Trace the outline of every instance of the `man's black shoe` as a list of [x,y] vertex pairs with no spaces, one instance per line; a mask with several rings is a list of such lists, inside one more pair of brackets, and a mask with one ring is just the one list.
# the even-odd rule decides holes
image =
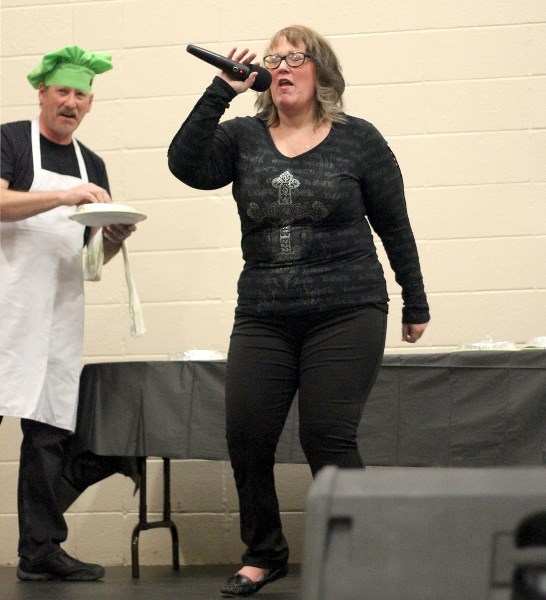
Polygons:
[[281,567],[268,571],[264,577],[259,581],[256,582],[238,573],[228,579],[225,586],[221,589],[221,593],[225,596],[231,597],[236,596],[248,596],[254,594],[265,585],[283,577],[287,575],[288,571],[288,567],[284,565]]
[[62,550],[35,562],[31,562],[24,558],[20,558],[17,570],[17,577],[22,581],[66,580],[67,581],[94,581],[102,578],[105,574],[105,570],[101,565],[89,563],[85,563],[74,558],[67,554],[64,550]]

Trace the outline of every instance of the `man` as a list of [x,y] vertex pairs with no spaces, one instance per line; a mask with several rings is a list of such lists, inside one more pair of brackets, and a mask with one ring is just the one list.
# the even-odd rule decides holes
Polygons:
[[[82,203],[111,202],[107,174],[103,160],[73,138],[73,134],[92,107],[92,83],[95,75],[112,69],[111,56],[88,52],[75,45],[46,54],[40,63],[27,77],[38,93],[41,113],[32,121],[21,121],[3,124],[1,130],[0,231],[0,415],[20,417],[23,434],[18,482],[19,554],[17,576],[22,580],[61,579],[75,581],[97,580],[105,574],[102,566],[82,562],[68,555],[61,547],[68,535],[63,513],[67,506],[59,491],[63,486],[63,464],[69,437],[75,430],[79,379],[83,341],[83,315],[84,309],[82,255],[83,245],[100,230],[84,228],[67,217]],[[136,227],[117,225],[103,228],[104,263],[112,258]]]

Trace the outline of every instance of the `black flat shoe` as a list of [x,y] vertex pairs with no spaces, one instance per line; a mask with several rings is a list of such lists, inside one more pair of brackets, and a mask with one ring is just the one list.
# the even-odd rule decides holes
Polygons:
[[261,580],[256,582],[243,575],[238,573],[228,579],[225,586],[221,589],[221,593],[225,596],[229,597],[238,596],[248,596],[254,594],[265,585],[281,578],[287,575],[288,571],[287,565],[283,565],[283,566],[269,571]]

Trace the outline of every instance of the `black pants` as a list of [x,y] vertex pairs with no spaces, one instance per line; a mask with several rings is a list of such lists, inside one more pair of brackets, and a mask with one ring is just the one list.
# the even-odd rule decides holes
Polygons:
[[296,391],[299,399],[300,442],[314,476],[323,466],[334,465],[344,468],[363,468],[357,445],[357,430],[366,400],[378,374],[384,350],[387,315],[375,307],[363,308],[287,318],[236,317],[231,337],[227,365],[226,390],[226,433],[229,452],[239,498],[241,537],[247,549],[243,556],[243,564],[264,568],[276,568],[288,561],[288,547],[282,532],[279,507],[274,480],[275,449]]
[[21,419],[21,428],[23,432],[19,470],[18,497],[19,537],[19,555],[31,560],[36,560],[54,553],[67,538],[67,525],[57,500],[57,495],[63,472],[64,444],[70,435],[69,431],[27,419]]
[[64,512],[88,486],[116,472],[122,472],[123,463],[121,457],[99,457],[89,452],[77,456],[72,453],[72,437],[69,431],[28,419],[21,419],[21,427],[23,434],[20,457],[18,491],[19,542],[18,553],[32,562],[59,551],[60,545],[67,537],[67,527]]

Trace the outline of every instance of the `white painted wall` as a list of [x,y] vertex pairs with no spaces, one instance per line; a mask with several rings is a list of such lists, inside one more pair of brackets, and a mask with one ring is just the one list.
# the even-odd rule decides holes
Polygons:
[[[271,34],[286,24],[305,23],[327,36],[339,55],[347,82],[346,111],[373,122],[388,140],[399,160],[406,183],[408,206],[419,248],[433,318],[424,339],[415,347],[400,345],[400,293],[390,273],[391,315],[386,346],[389,352],[451,351],[461,343],[481,340],[487,335],[520,343],[546,331],[546,4],[541,0],[492,0],[449,2],[445,0],[355,0],[286,2],[245,4],[244,10],[230,2],[162,0],[3,0],[1,7],[1,122],[30,118],[38,112],[37,95],[25,77],[46,52],[71,44],[113,55],[115,69],[96,78],[94,108],[77,133],[80,140],[102,155],[108,166],[114,201],[129,204],[149,215],[128,243],[133,273],[144,310],[147,332],[142,338],[130,337],[125,280],[120,256],[106,268],[102,282],[87,284],[85,361],[167,359],[171,353],[198,347],[226,352],[236,294],[236,280],[241,266],[238,217],[228,187],[211,193],[192,190],[175,179],[167,169],[166,152],[170,140],[214,74],[214,69],[184,51],[189,42],[224,54],[234,45],[251,47],[260,54]],[[242,547],[238,539],[237,504],[228,464],[202,461],[173,462],[173,507],[181,535],[181,554],[183,563],[238,562]],[[115,565],[130,563],[130,533],[137,519],[138,503],[130,481],[116,475],[86,491],[69,513],[70,535],[66,548],[84,559]],[[16,483],[20,437],[17,420],[6,419],[0,430],[0,565],[17,563]],[[304,465],[279,467],[279,490],[284,519],[295,562],[301,558],[303,501],[311,479]],[[168,564],[171,558],[167,531],[157,530],[141,534],[141,564]],[[156,462],[149,466],[150,510],[161,510],[161,464]],[[254,96],[250,93],[233,101],[228,117],[253,113]]]

